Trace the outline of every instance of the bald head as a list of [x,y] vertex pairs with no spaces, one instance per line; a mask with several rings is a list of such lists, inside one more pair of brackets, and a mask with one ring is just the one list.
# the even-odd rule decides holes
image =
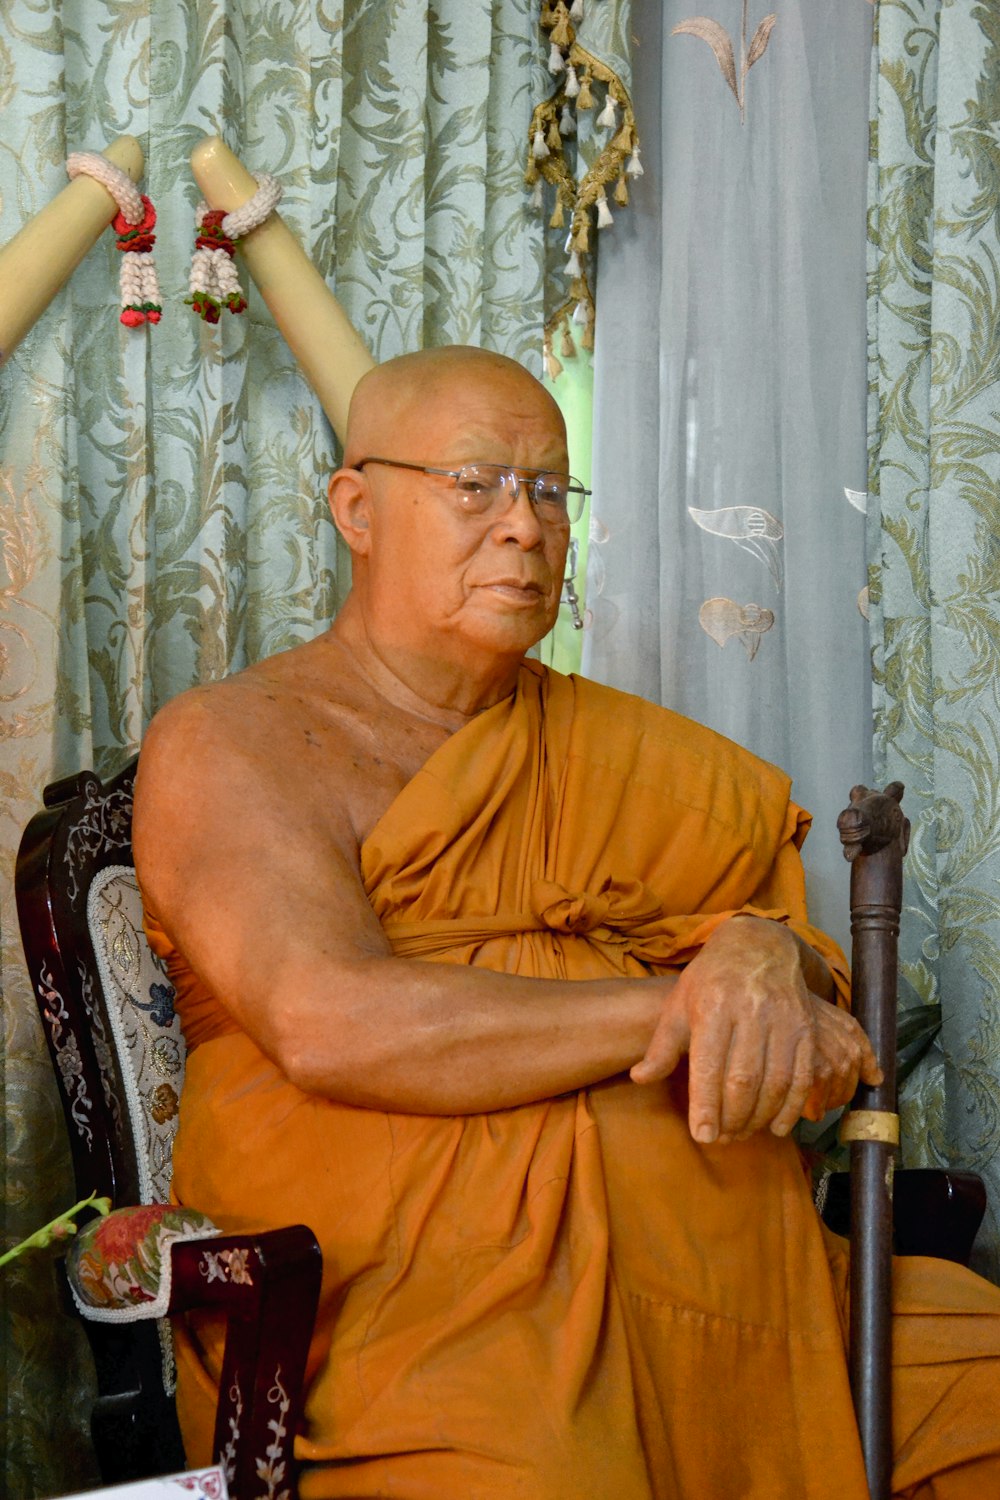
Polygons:
[[551,628],[558,612],[569,534],[566,515],[551,515],[535,503],[533,485],[518,484],[504,502],[481,511],[466,504],[454,481],[465,466],[482,463],[519,476],[567,472],[566,431],[559,408],[539,382],[514,360],[473,347],[449,347],[403,356],[375,368],[361,379],[351,401],[344,466],[330,478],[330,500],[334,521],[352,553],[352,587],[333,628],[354,655],[365,651],[429,703],[464,704],[463,713],[494,703],[511,691],[525,651]]
[[398,445],[400,434],[440,427],[460,403],[462,397],[474,394],[495,398],[501,406],[507,397],[516,396],[519,405],[528,405],[565,435],[565,427],[557,404],[536,379],[520,364],[505,356],[472,346],[451,346],[402,355],[375,367],[360,379],[351,399],[344,462],[349,467],[368,456],[385,453],[389,444]]

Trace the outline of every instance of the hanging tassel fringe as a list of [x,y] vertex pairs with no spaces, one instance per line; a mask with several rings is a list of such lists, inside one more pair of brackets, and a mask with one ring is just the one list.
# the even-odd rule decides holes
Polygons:
[[601,127],[612,129],[616,128],[617,124],[616,103],[615,99],[609,92],[605,106],[596,119],[596,124]]
[[550,39],[561,48],[569,48],[574,38],[574,33],[570,21],[569,12],[564,0],[560,0],[555,9],[555,19]]

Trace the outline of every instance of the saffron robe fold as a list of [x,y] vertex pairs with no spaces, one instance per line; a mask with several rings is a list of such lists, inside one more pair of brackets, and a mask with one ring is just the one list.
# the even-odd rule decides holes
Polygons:
[[[424,1117],[355,1108],[298,1092],[205,991],[149,913],[148,934],[169,965],[191,1049],[174,1158],[174,1193],[232,1229],[308,1222],[323,1247],[325,1273],[301,1450],[303,1497],[398,1497],[402,1500],[706,1500],[864,1500],[866,1489],[844,1365],[845,1254],[819,1224],[794,1144],[763,1133],[744,1143],[699,1147],[687,1133],[685,1069],[664,1084],[638,1088],[625,1077],[528,1106],[463,1117]],[[385,813],[360,851],[365,889],[397,955],[568,979],[661,972],[686,962],[727,914],[750,908],[790,923],[826,957],[846,994],[844,963],[834,944],[807,926],[799,846],[808,826],[781,773],[709,731],[643,701],[527,663],[514,696],[485,712],[441,746]],[[907,1495],[973,1492],[918,1488],[928,1470],[925,1415],[964,1379],[950,1328],[976,1305],[1000,1355],[1000,1296],[972,1276],[944,1266],[938,1276],[936,1365],[951,1373],[930,1386],[913,1337],[902,1340],[924,1395],[897,1418]],[[179,1340],[180,1411],[191,1461],[208,1460],[220,1332],[208,1323]],[[963,1466],[970,1453],[945,1447],[943,1467]],[[971,1457],[993,1440],[976,1431]]]

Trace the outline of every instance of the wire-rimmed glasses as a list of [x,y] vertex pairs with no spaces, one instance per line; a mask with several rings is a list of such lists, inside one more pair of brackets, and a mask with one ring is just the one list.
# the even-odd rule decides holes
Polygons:
[[453,492],[460,510],[467,515],[489,518],[503,513],[518,496],[523,485],[539,518],[551,524],[572,524],[582,516],[585,500],[592,493],[570,474],[544,470],[520,470],[508,465],[479,462],[467,463],[455,470],[372,456],[351,466],[362,471],[368,463],[389,466],[426,474],[452,478],[455,482]]

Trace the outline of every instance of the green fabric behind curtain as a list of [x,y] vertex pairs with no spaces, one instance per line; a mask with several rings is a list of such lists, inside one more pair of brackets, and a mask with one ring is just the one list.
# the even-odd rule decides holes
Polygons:
[[1000,1281],[1000,772],[1000,340],[1000,13],[995,4],[932,0],[882,1],[877,18],[871,217],[871,456],[869,524],[878,775],[906,782],[905,808],[913,824],[903,919],[903,1003],[941,1001],[944,1018],[939,1047],[910,1084],[903,1115],[909,1158],[915,1163],[948,1162],[984,1175],[993,1205],[977,1248],[978,1269]]
[[[117,323],[117,255],[106,233],[0,376],[0,748],[5,1169],[2,1231],[8,1245],[72,1201],[64,1129],[20,955],[11,888],[16,844],[47,780],[88,763],[107,773],[134,751],[152,711],[176,692],[315,634],[329,622],[348,584],[323,498],[335,451],[331,430],[254,292],[247,315],[208,329],[183,305],[197,196],[187,157],[201,134],[218,131],[252,169],[275,172],[286,186],[281,213],[306,244],[378,360],[424,345],[464,341],[499,349],[541,372],[543,235],[522,183],[532,103],[548,89],[535,0],[435,0],[432,5],[356,0],[7,0],[0,7],[0,243],[63,186],[67,151],[100,148],[123,131],[138,135],[148,158],[145,185],[159,212],[157,258],[166,313],[158,328],[132,333]],[[73,1489],[94,1476],[86,1446],[86,1356],[72,1322],[57,1315],[49,1261],[34,1256],[0,1279],[6,1493],[14,1500]]]

